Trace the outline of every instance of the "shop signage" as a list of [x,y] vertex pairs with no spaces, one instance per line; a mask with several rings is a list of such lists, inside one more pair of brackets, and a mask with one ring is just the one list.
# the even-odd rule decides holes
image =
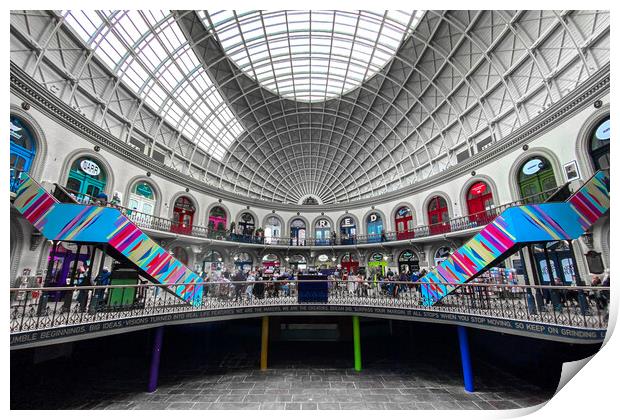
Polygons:
[[371,260],[374,261],[383,261],[383,257],[382,254],[378,253],[376,253],[372,255]]
[[136,193],[146,198],[150,199],[153,197],[153,193],[151,188],[148,184],[144,183],[141,183],[136,186]]
[[400,260],[403,261],[407,261],[411,260],[413,256],[413,252],[411,251],[405,251],[401,253]]
[[403,207],[399,209],[397,213],[399,217],[405,217],[409,215],[411,211],[408,207]]
[[487,188],[487,186],[485,183],[481,182],[479,182],[471,187],[471,193],[475,195],[479,195],[485,192]]
[[609,119],[600,124],[595,133],[595,136],[600,140],[610,140],[610,121]]
[[341,223],[341,227],[351,227],[355,226],[355,225],[352,218],[351,217],[347,217],[343,219]]
[[369,221],[370,223],[375,222],[377,221],[379,217],[378,216],[376,213],[373,213],[369,215]]
[[330,259],[329,258],[327,255],[323,254],[318,256],[318,261],[322,262],[326,262]]
[[531,175],[536,173],[541,169],[544,167],[544,163],[539,159],[533,159],[529,161],[524,165],[522,170],[525,175]]
[[326,219],[322,219],[317,222],[317,227],[324,228],[326,228],[330,226],[328,221]]
[[232,317],[242,318],[255,313],[271,314],[278,313],[294,313],[339,312],[351,314],[367,314],[371,316],[413,320],[425,322],[462,325],[543,339],[573,343],[600,343],[605,337],[606,329],[584,328],[554,325],[547,325],[532,321],[504,319],[478,315],[401,308],[322,304],[303,304],[301,305],[283,305],[228,308],[181,312],[172,314],[161,314],[132,318],[101,321],[95,323],[16,333],[10,335],[10,346],[14,348],[27,347],[33,343],[56,340],[72,341],[68,338],[83,335],[104,335],[106,331],[139,329],[148,328],[147,325],[172,325],[181,323],[215,321]]
[[89,175],[93,176],[97,176],[101,173],[99,166],[94,162],[90,160],[84,160],[80,161],[80,167],[82,171]]

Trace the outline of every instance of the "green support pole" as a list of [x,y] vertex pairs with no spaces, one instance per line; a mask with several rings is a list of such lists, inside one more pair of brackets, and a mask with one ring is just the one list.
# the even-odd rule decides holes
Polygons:
[[362,369],[361,356],[360,333],[359,316],[353,316],[353,334],[354,356],[354,367],[355,371],[360,372]]

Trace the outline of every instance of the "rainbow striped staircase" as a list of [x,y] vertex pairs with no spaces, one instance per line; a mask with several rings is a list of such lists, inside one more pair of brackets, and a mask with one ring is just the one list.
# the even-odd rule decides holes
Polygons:
[[200,277],[176,259],[151,239],[116,208],[66,203],[61,203],[27,174],[22,175],[13,205],[26,219],[48,239],[78,243],[99,244],[106,243],[136,266],[142,275],[157,284],[178,285],[182,287],[174,287],[169,290],[185,301],[194,305],[199,305],[202,298],[202,286],[193,284],[201,281]]
[[529,243],[576,239],[595,223],[610,207],[609,191],[610,183],[609,177],[604,171],[599,171],[575,193],[564,202],[522,206],[509,208],[433,270],[420,280],[423,305],[428,306],[434,305],[461,285],[475,278],[495,264]]

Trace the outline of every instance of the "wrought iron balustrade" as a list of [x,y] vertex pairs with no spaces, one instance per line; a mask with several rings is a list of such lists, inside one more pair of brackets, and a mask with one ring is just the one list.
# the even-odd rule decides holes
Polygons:
[[[197,283],[192,286],[202,286],[203,294],[196,307],[186,303],[170,292],[189,285],[159,285],[149,284],[114,286],[85,286],[42,288],[10,288],[10,332],[15,333],[56,327],[86,324],[100,321],[132,318],[149,315],[231,308],[251,308],[284,305],[304,305],[297,301],[298,280],[262,280],[253,282],[213,282]],[[415,309],[432,313],[443,312],[484,316],[501,319],[529,321],[559,326],[602,329],[608,326],[609,287],[545,286],[535,286],[477,283],[466,283],[431,308],[423,305],[420,287],[429,287],[425,284],[409,282],[330,281],[328,283],[328,298],[326,303],[316,302],[311,305],[331,305]]]

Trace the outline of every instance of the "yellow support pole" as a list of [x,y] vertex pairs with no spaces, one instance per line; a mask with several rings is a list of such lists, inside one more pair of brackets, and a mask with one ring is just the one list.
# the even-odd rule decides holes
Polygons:
[[260,371],[267,371],[268,350],[269,324],[269,316],[262,316],[262,327],[261,346],[261,350]]

